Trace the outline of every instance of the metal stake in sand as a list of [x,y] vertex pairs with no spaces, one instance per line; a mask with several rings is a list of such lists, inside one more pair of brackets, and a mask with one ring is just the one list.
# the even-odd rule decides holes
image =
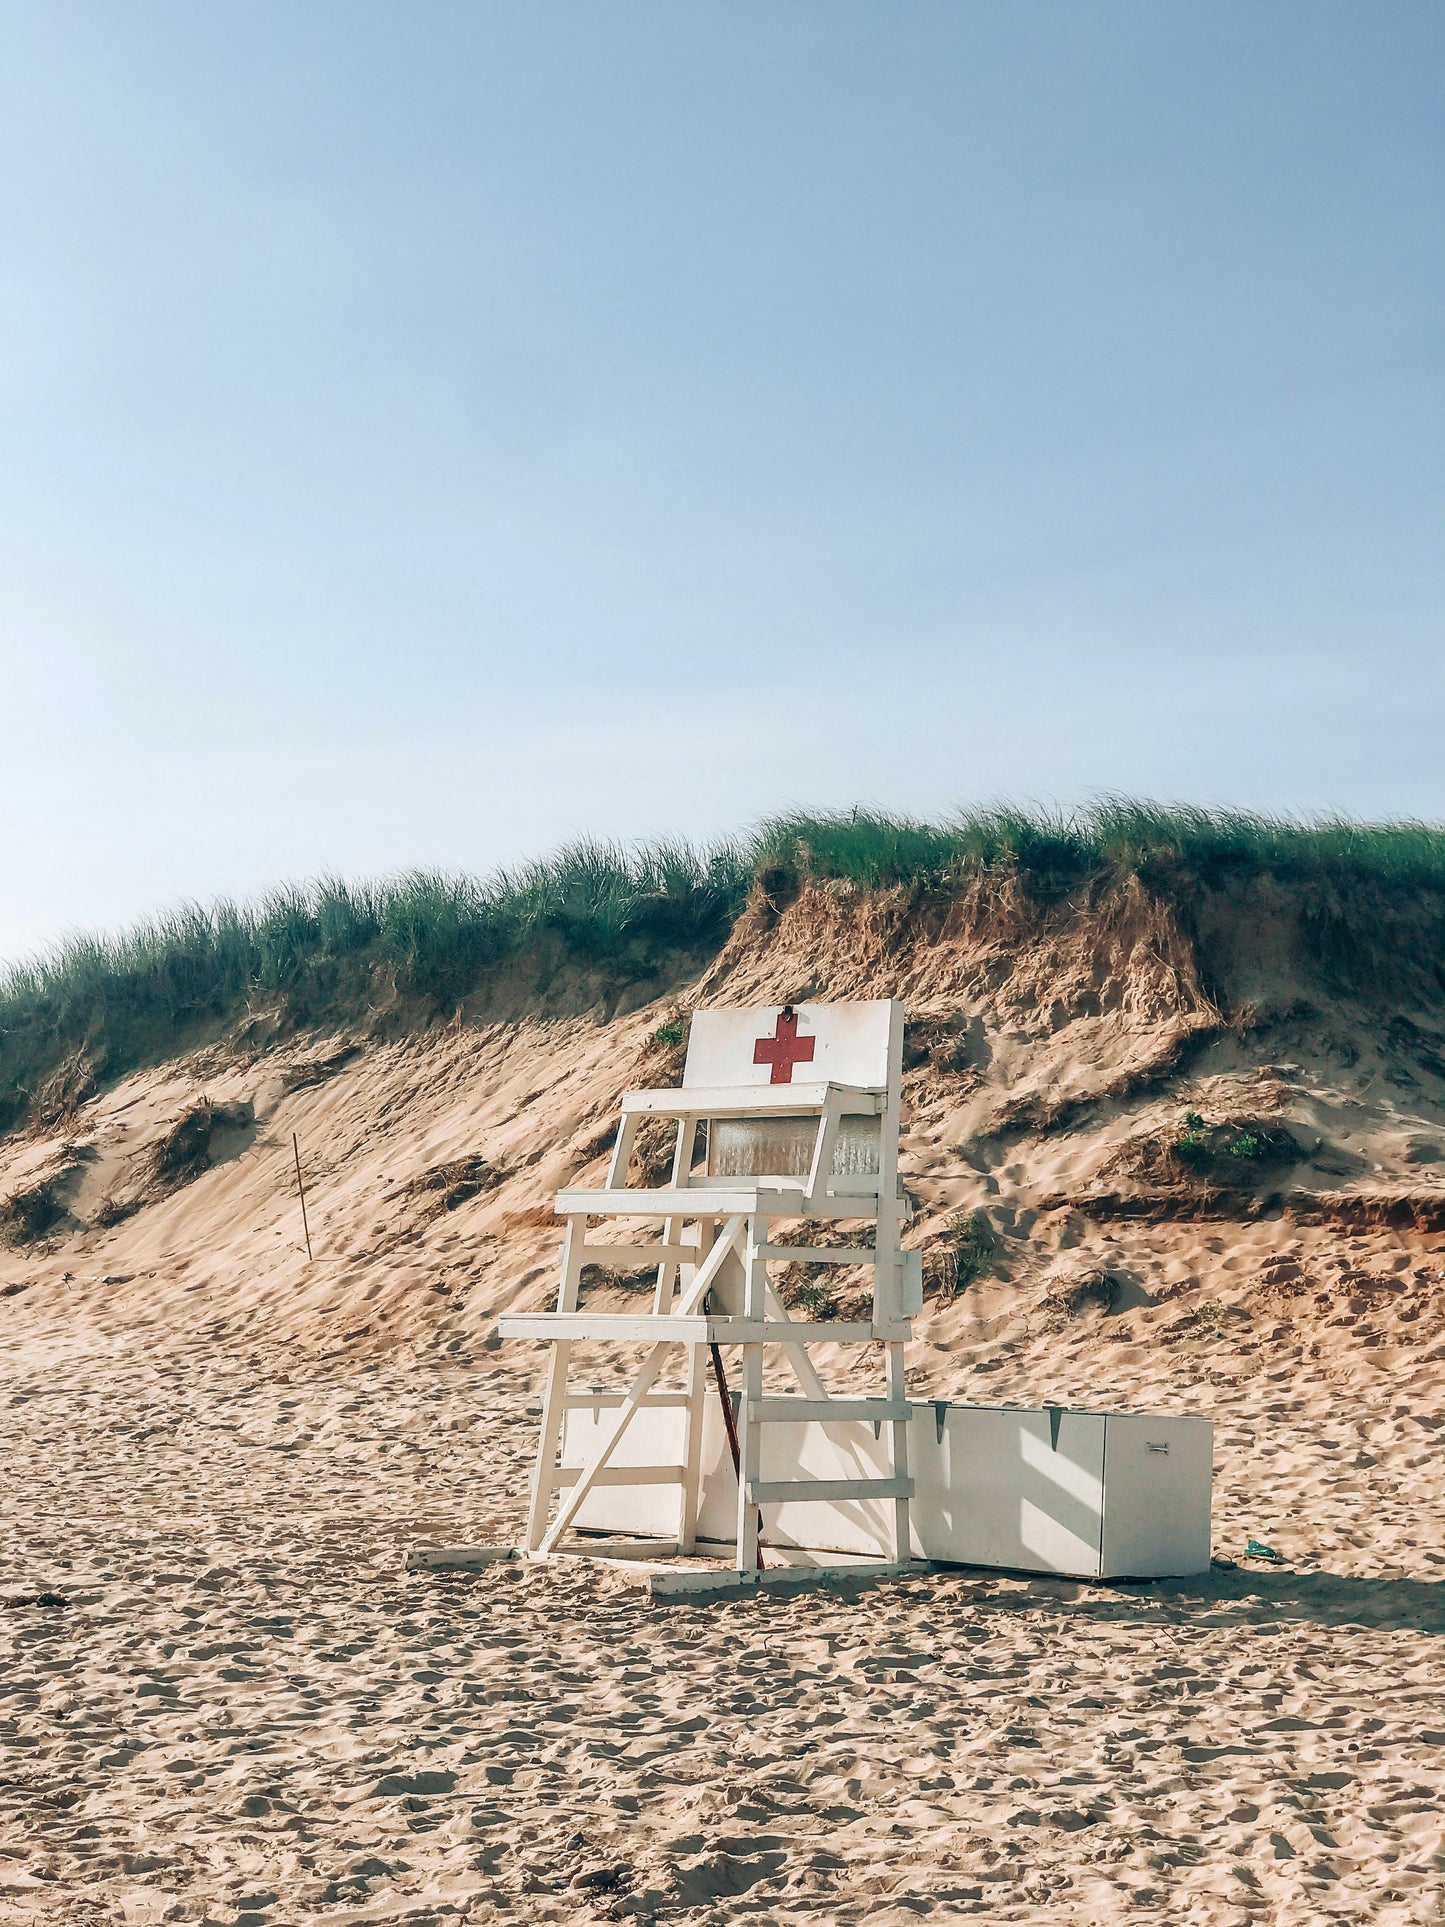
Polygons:
[[293,1152],[307,1253],[309,1263],[314,1261],[309,1231],[304,1186],[299,1155],[299,1145],[297,1134],[293,1131]]

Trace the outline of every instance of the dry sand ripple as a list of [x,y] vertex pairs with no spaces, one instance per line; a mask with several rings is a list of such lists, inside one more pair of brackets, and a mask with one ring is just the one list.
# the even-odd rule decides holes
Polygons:
[[0,1616],[0,1922],[352,1922],[641,1920],[875,1922],[939,1919],[1427,1922],[1443,1917],[1441,1587],[1411,1576],[1269,1571],[1123,1589],[956,1574],[872,1592],[694,1607],[657,1606],[592,1575],[501,1568],[477,1575],[403,1575],[399,1552],[415,1537],[506,1537],[533,1435],[524,1392],[507,1372],[383,1368],[279,1377],[258,1361],[170,1370],[91,1357],[35,1378],[10,1360],[2,1390],[8,1530]]

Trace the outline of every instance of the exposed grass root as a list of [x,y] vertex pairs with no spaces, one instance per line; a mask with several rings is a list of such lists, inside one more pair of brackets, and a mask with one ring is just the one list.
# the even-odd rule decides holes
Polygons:
[[53,1177],[19,1190],[0,1200],[0,1244],[22,1246],[42,1238],[66,1218],[66,1209],[58,1194],[56,1183]]
[[475,1197],[500,1186],[510,1174],[506,1168],[496,1165],[481,1155],[474,1155],[430,1168],[396,1187],[393,1195],[399,1198],[416,1198],[422,1200],[422,1221],[428,1221],[455,1209]]
[[219,1129],[244,1130],[253,1121],[254,1113],[250,1103],[218,1104],[205,1100],[182,1115],[148,1150],[145,1159],[145,1193],[152,1198],[163,1197],[194,1181],[212,1167],[212,1138]]
[[1071,1195],[1049,1194],[1039,1200],[1040,1211],[1073,1211],[1096,1222],[1187,1223],[1213,1221],[1254,1222],[1275,1212],[1301,1225],[1332,1224],[1348,1230],[1403,1229],[1429,1234],[1445,1231],[1445,1191],[1422,1192],[1320,1193],[1300,1190],[1259,1194],[1203,1187],[1193,1192],[1183,1190],[1130,1194],[1113,1191],[1089,1191]]
[[1350,1230],[1409,1229],[1423,1233],[1445,1232],[1445,1190],[1428,1192],[1412,1191],[1357,1193],[1292,1192],[1282,1201],[1285,1215],[1298,1224],[1333,1224]]
[[1203,1187],[1192,1191],[1181,1188],[1165,1192],[1129,1193],[1107,1190],[1089,1190],[1074,1194],[1052,1193],[1039,1199],[1039,1211],[1073,1211],[1095,1222],[1186,1223],[1219,1221],[1250,1222],[1282,1208],[1283,1200],[1278,1193],[1261,1195]]

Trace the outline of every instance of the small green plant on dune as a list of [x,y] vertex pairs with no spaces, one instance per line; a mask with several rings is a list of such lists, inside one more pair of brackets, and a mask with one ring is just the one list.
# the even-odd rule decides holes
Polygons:
[[981,1210],[956,1215],[923,1249],[924,1282],[941,1301],[947,1302],[993,1268],[998,1248],[996,1235],[988,1218]]
[[827,1322],[835,1317],[837,1310],[837,1301],[832,1284],[825,1282],[803,1284],[797,1290],[794,1302],[810,1321]]
[[682,1045],[686,1033],[684,1020],[680,1017],[669,1020],[653,1031],[652,1036],[653,1043],[666,1047],[673,1048]]
[[956,1261],[956,1284],[960,1289],[991,1270],[997,1251],[997,1241],[990,1222],[982,1211],[976,1211],[970,1215],[954,1245]]
[[1221,1328],[1224,1316],[1224,1308],[1217,1303],[1212,1301],[1205,1301],[1187,1310],[1184,1317],[1192,1328],[1206,1335],[1215,1335]]
[[1212,1174],[1217,1180],[1226,1182],[1242,1167],[1263,1167],[1269,1160],[1287,1157],[1295,1147],[1287,1132],[1277,1128],[1229,1122],[1211,1123],[1191,1109],[1182,1116],[1170,1146],[1173,1156],[1198,1175]]
[[1174,1145],[1175,1153],[1187,1162],[1201,1162],[1208,1157],[1211,1145],[1209,1128],[1200,1114],[1191,1110],[1184,1113]]

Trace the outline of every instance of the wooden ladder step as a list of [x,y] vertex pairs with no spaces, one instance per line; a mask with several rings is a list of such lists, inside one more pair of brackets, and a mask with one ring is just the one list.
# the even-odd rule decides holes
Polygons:
[[888,1422],[907,1421],[911,1414],[911,1402],[883,1398],[839,1399],[813,1399],[795,1396],[763,1397],[756,1405],[756,1415],[761,1422],[838,1422],[855,1421]]
[[[681,1465],[608,1465],[592,1475],[591,1485],[600,1486],[656,1485],[682,1482],[686,1473]],[[574,1466],[558,1466],[550,1476],[553,1488],[570,1488],[577,1483],[585,1468]]]
[[860,1499],[884,1499],[913,1498],[916,1486],[911,1478],[860,1478],[836,1480],[807,1479],[779,1481],[754,1480],[749,1482],[749,1496],[757,1504]]

